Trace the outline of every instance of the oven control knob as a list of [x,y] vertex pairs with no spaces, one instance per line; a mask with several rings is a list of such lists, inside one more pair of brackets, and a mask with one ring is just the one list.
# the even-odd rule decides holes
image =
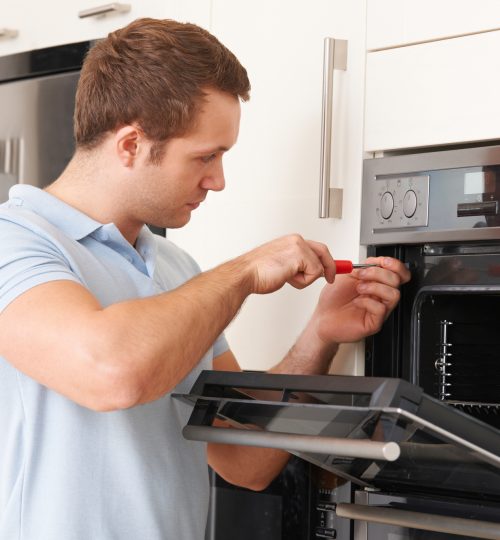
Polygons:
[[404,214],[407,218],[411,218],[415,214],[417,207],[417,198],[416,193],[412,190],[408,190],[405,194],[403,200],[403,210]]
[[387,191],[382,195],[380,202],[380,212],[383,219],[389,219],[393,213],[394,207],[394,200],[392,194]]

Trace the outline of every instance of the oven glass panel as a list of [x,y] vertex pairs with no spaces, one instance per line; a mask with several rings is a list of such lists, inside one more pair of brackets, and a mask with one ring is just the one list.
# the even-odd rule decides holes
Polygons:
[[282,405],[243,403],[225,403],[219,410],[219,417],[230,420],[233,425],[250,429],[260,428],[279,433],[295,433],[326,437],[339,437],[380,442],[398,441],[402,455],[394,462],[387,462],[330,455],[296,453],[301,457],[344,477],[357,479],[361,485],[407,488],[411,488],[415,491],[431,489],[435,492],[446,490],[468,492],[474,489],[486,494],[500,496],[500,473],[497,466],[484,461],[482,457],[452,441],[446,436],[436,433],[434,426],[423,425],[418,418],[404,411],[387,409],[380,411],[363,408],[347,408],[314,406],[299,407]]
[[[315,437],[353,440],[379,443],[396,442],[400,449],[400,457],[395,461],[385,461],[380,458],[358,457],[304,451],[293,451],[296,455],[361,485],[397,490],[469,493],[473,491],[500,498],[500,432],[424,394],[417,399],[414,386],[404,381],[352,377],[348,378],[335,376],[309,377],[280,376],[291,385],[287,390],[266,393],[265,383],[274,384],[274,375],[261,374],[259,379],[262,385],[253,387],[234,385],[225,388],[219,384],[201,396],[197,393],[183,397],[192,401],[196,406],[189,424],[210,425],[215,417],[226,420],[233,426],[247,430],[267,431],[276,434],[295,434]],[[337,380],[349,379],[351,387],[359,386],[359,390],[337,392],[335,386]],[[377,387],[372,385],[372,392],[368,395],[363,386],[372,381],[390,381],[390,388],[383,382]],[[300,379],[301,384],[310,380],[311,390],[295,390],[293,383]],[[314,388],[315,380],[322,384],[321,392]],[[331,393],[325,391],[325,384],[331,386]],[[336,398],[343,402],[337,405]]]

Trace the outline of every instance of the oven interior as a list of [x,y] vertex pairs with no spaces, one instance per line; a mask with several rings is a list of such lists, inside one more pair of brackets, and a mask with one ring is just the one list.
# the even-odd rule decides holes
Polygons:
[[410,369],[412,382],[423,388],[424,392],[496,428],[500,427],[500,254],[499,245],[464,245],[425,245],[421,247],[419,256],[413,259],[415,279],[414,297],[406,299],[408,305],[411,301]]
[[496,427],[500,427],[500,294],[462,292],[458,293],[426,293],[420,303],[418,314],[418,353],[416,364],[418,384],[429,394],[474,416]]

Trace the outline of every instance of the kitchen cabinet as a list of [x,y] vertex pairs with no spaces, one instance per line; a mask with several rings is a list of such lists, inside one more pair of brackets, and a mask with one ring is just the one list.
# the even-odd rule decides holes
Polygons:
[[497,89],[499,85],[498,52],[500,48],[500,30],[438,41],[368,53],[366,71],[365,150],[370,152],[426,146],[465,143],[500,138],[500,102]]
[[368,0],[367,9],[367,49],[372,50],[405,45],[419,42],[442,39],[449,37],[500,29],[500,3],[496,0],[483,0],[479,2],[472,0],[421,0]]
[[34,24],[34,21],[26,15],[27,2],[12,0],[3,0],[0,6],[0,56],[19,52],[32,49],[33,47],[33,38],[31,28]]
[[[211,193],[205,203],[194,212],[190,223],[183,229],[168,231],[167,236],[186,249],[207,269],[273,238],[289,233],[296,233],[327,244],[336,258],[359,260],[360,255],[359,236],[362,151],[366,8],[364,0],[317,0],[306,5],[301,1],[256,0],[244,3],[231,0],[213,0],[211,31],[234,52],[248,71],[252,86],[251,100],[243,105],[239,142],[225,157],[226,189],[221,193]],[[287,286],[273,295],[250,297],[226,333],[232,348],[243,367],[249,369],[265,369],[279,361],[287,351],[312,312],[324,280],[319,281],[302,292]],[[347,70],[335,72],[333,107],[333,133],[331,186],[343,189],[343,215],[341,219],[318,219],[318,210],[323,64],[323,39],[328,36],[348,41]],[[336,370],[347,373],[362,373],[362,345],[345,345],[336,361]]]
[[[4,38],[0,38],[0,56],[33,49],[37,49],[67,43],[90,40],[106,36],[109,32],[126,25],[133,20],[140,17],[172,18],[177,20],[193,22],[205,27],[209,27],[210,17],[210,0],[127,0],[117,3],[95,0],[47,0],[43,2],[35,2],[31,0],[4,0],[0,7],[0,27],[11,31]],[[91,8],[95,10],[96,14],[81,18],[78,14]],[[117,9],[108,9],[114,5]]]

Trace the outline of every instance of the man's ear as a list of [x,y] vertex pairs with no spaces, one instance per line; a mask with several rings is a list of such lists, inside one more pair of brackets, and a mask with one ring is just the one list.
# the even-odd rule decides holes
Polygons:
[[147,145],[147,141],[143,133],[139,127],[135,125],[124,125],[115,132],[114,139],[117,155],[123,166],[128,167],[132,167],[135,163],[141,151],[144,151]]

